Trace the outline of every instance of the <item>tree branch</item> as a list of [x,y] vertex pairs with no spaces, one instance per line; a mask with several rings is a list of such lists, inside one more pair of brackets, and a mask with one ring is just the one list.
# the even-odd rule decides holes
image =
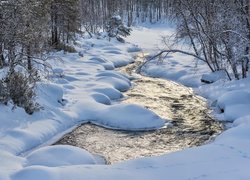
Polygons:
[[195,54],[181,50],[175,49],[171,49],[167,50],[163,50],[157,54],[147,59],[146,60],[146,61],[141,64],[136,71],[137,73],[141,73],[141,71],[142,67],[146,65],[146,64],[150,62],[156,58],[161,56],[162,54],[167,53],[167,54],[172,53],[179,53],[194,57],[195,58],[196,58],[204,62],[205,62],[207,61],[203,58],[199,56],[198,56]]

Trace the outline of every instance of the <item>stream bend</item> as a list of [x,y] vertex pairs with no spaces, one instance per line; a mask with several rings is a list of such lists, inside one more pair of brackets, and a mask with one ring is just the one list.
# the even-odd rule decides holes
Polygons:
[[[155,131],[141,132],[134,132],[118,131],[107,129],[91,124],[84,124],[77,128],[72,132],[66,135],[55,144],[64,144],[76,146],[85,149],[94,154],[98,154],[106,159],[107,164],[111,164],[141,157],[160,155],[181,150],[187,148],[201,145],[207,142],[223,131],[223,126],[210,115],[211,111],[207,106],[206,100],[199,96],[195,95],[192,89],[171,81],[137,75],[134,81],[133,80],[134,87],[124,94],[128,97],[123,100],[123,103],[131,103],[143,106],[153,111],[164,119],[172,120],[172,127],[168,128],[163,128]],[[119,71],[133,76],[136,69],[140,64],[143,58],[138,57],[134,63],[119,69]]]

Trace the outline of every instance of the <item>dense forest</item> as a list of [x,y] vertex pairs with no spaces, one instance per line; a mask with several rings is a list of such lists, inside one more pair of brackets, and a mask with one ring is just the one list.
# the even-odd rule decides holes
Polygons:
[[32,113],[35,106],[32,99],[35,95],[33,91],[34,85],[39,79],[39,71],[46,69],[49,65],[45,61],[49,58],[45,55],[53,49],[62,50],[75,51],[69,46],[69,42],[73,41],[77,34],[86,32],[91,35],[103,31],[107,31],[107,24],[113,16],[120,16],[127,26],[132,26],[143,22],[151,23],[173,21],[176,25],[175,43],[182,42],[189,43],[192,48],[192,52],[185,52],[169,47],[161,53],[178,52],[193,56],[198,59],[205,62],[212,71],[225,71],[229,79],[239,79],[247,77],[250,57],[250,0],[141,0],[124,0],[120,1],[116,0],[0,0],[0,67],[1,71],[0,94],[0,101],[6,103],[11,99],[16,105],[24,107],[28,113]]

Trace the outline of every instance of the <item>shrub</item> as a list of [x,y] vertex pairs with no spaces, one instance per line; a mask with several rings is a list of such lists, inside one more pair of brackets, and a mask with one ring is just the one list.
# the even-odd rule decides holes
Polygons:
[[25,76],[23,73],[19,72],[15,72],[8,74],[6,78],[0,82],[0,102],[7,104],[7,102],[11,100],[15,106],[23,107],[28,114],[32,114],[34,111],[38,109],[38,104],[35,103],[34,99],[36,95],[34,90],[35,84],[34,86],[34,81],[31,81],[29,77]]
[[0,84],[0,102],[6,104],[8,100],[8,96],[7,89],[3,81],[1,79]]

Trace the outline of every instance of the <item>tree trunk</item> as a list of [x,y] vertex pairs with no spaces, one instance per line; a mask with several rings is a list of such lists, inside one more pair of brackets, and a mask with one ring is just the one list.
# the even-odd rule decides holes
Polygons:
[[27,67],[30,74],[31,74],[32,70],[32,62],[31,53],[31,49],[30,45],[28,45],[27,50]]
[[[249,43],[250,41],[250,17],[249,19],[250,13],[250,2],[248,1],[245,2],[249,4],[246,4],[245,8],[247,16],[246,21],[248,33],[247,36]],[[244,71],[243,78],[246,78],[247,76],[247,74],[249,66],[249,62],[250,46],[247,46],[245,50],[245,55],[248,56],[246,59],[244,64],[242,65],[244,66],[243,71]]]
[[55,4],[52,4],[51,7],[51,22],[52,26],[51,31],[51,41],[52,45],[58,45],[59,41],[58,36],[58,29],[57,25],[58,25],[57,9]]
[[4,45],[0,44],[0,68],[2,68],[5,64],[5,62],[3,52],[3,46]]
[[9,67],[9,70],[10,74],[14,73],[15,69],[14,71],[15,65],[15,47],[14,49],[15,46],[14,45],[10,45],[8,51],[8,55],[9,63],[8,61],[9,65],[8,63]]

